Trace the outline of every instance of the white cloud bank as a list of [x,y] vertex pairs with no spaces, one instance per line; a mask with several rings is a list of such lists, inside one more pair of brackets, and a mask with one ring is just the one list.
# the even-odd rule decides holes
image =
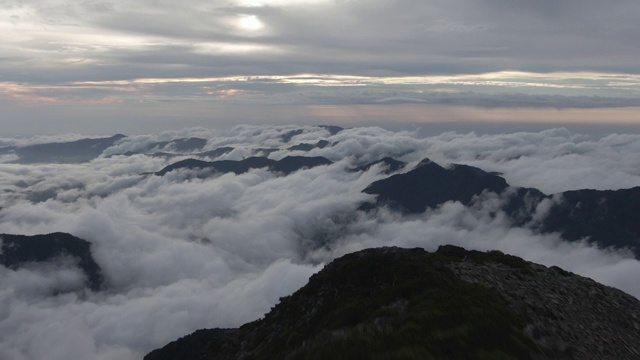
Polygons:
[[[461,163],[503,173],[510,185],[536,187],[548,193],[580,188],[617,189],[640,185],[640,157],[640,135],[611,135],[595,139],[558,128],[538,133],[487,135],[449,133],[423,138],[411,132],[392,132],[376,128],[354,128],[332,135],[324,128],[308,127],[284,145],[282,135],[298,127],[241,126],[225,133],[199,129],[130,138],[106,152],[119,153],[153,142],[192,135],[209,139],[206,150],[229,145],[237,149],[226,157],[242,157],[256,148],[284,148],[297,143],[326,139],[335,145],[310,151],[308,155],[329,157],[335,164],[296,172],[284,178],[260,169],[239,175],[230,174],[204,179],[188,179],[188,171],[174,171],[163,177],[140,174],[159,170],[172,161],[143,155],[102,157],[81,165],[30,165],[0,164],[0,233],[33,234],[64,231],[93,242],[93,255],[104,271],[109,287],[102,293],[48,295],[43,289],[64,285],[71,287],[80,281],[78,273],[63,267],[11,270],[0,267],[0,359],[140,359],[146,352],[202,327],[233,327],[262,316],[282,296],[292,293],[326,262],[337,256],[366,247],[392,245],[435,249],[442,244],[455,244],[478,250],[496,249],[547,265],[556,265],[640,296],[640,286],[635,275],[640,271],[640,263],[627,254],[600,250],[582,243],[564,243],[554,234],[539,236],[526,229],[511,228],[505,217],[488,215],[502,200],[493,194],[477,200],[480,205],[467,208],[457,203],[447,203],[435,210],[406,218],[383,210],[372,214],[354,213],[360,202],[371,197],[361,192],[368,184],[383,177],[374,170],[356,174],[346,169],[390,155],[413,164],[427,156],[440,164]],[[269,155],[276,160],[292,152],[280,151]],[[49,194],[34,201],[33,192]]]

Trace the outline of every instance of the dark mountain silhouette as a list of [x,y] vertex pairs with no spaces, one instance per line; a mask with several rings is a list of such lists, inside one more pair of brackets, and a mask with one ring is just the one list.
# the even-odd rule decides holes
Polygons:
[[338,126],[330,125],[322,125],[318,126],[328,131],[331,135],[335,135],[345,129],[343,128]]
[[305,131],[302,129],[295,129],[297,130],[292,130],[285,133],[280,136],[282,142],[287,143],[295,136],[302,134]]
[[450,169],[446,169],[426,158],[412,170],[406,173],[393,175],[388,178],[374,182],[363,191],[369,194],[377,194],[377,205],[387,205],[407,213],[422,213],[428,208],[433,208],[447,201],[458,201],[464,204],[468,204],[474,195],[478,195],[485,191],[501,192],[509,186],[504,179],[470,166],[462,165],[456,165]]
[[[153,157],[169,159],[185,155],[185,153],[169,152],[162,151],[150,152],[140,152],[128,151],[121,154],[115,154],[110,156],[120,155],[129,156],[140,154],[144,154]],[[210,157],[214,158],[228,153],[235,149],[231,147],[222,147],[216,149],[203,152],[189,154],[189,155],[199,157]]]
[[207,144],[208,140],[201,138],[192,137],[188,138],[177,139],[169,142],[168,147],[174,151],[184,153],[198,151],[200,150]]
[[627,247],[634,251],[636,258],[640,259],[640,186],[635,188],[612,191],[584,190],[562,192],[562,202],[554,204],[540,226],[540,230],[544,232],[560,232],[565,239],[574,241],[586,238],[595,243],[618,248]]
[[[297,130],[292,130],[285,133],[280,136],[281,140],[285,143],[286,143],[290,142],[293,137],[301,134],[304,133],[304,129],[295,129]],[[317,127],[319,127],[329,131],[330,135],[334,135],[338,133],[343,130],[345,129],[343,128],[338,126],[326,125],[321,125]]]
[[383,169],[383,174],[390,174],[396,172],[406,166],[406,163],[394,159],[390,157],[386,157],[382,159],[351,169],[355,172],[368,171],[372,167],[376,165],[381,165]]
[[14,148],[12,152],[20,158],[14,162],[23,164],[40,163],[79,163],[91,161],[101,155],[103,151],[112,146],[117,142],[126,136],[119,134],[108,138],[85,139],[69,142],[40,144]]
[[11,269],[17,269],[26,264],[31,263],[38,263],[54,261],[61,257],[71,257],[77,262],[77,266],[83,271],[87,278],[87,283],[88,287],[95,291],[100,290],[103,285],[103,278],[101,270],[91,255],[91,244],[84,240],[65,233],[50,233],[52,234],[30,236],[18,235],[0,234],[0,264]]
[[[156,157],[170,158],[173,157],[186,154],[190,154],[200,156],[212,156],[212,154],[217,154],[222,151],[221,155],[232,150],[231,148],[222,148],[210,151],[198,153],[209,141],[206,139],[194,137],[189,138],[181,138],[168,141],[154,142],[147,145],[142,149],[137,151],[130,151],[120,154],[113,154],[116,155],[122,155],[129,156],[137,154],[145,154]],[[223,149],[231,149],[225,152]]]
[[314,144],[310,143],[303,143],[292,146],[287,149],[287,150],[292,151],[310,151],[316,148],[324,148],[330,144],[327,140],[321,140]]
[[[169,159],[173,158],[177,156],[180,156],[180,154],[165,152],[155,152],[151,154],[146,154],[152,157],[160,158]],[[140,154],[138,153],[129,152],[123,155],[131,156],[130,155]]]
[[4,147],[0,147],[0,155],[8,155],[14,153],[15,151],[18,147],[14,146],[8,146]]
[[542,359],[637,359],[640,354],[636,341],[640,335],[640,302],[631,296],[555,267],[549,268],[495,251],[489,252],[468,251],[454,246],[442,246],[435,254],[419,249],[384,248],[363,250],[335,260],[309,279],[308,284],[290,296],[283,298],[264,318],[244,325],[236,329],[209,329],[199,330],[148,354],[144,360],[225,359]]
[[257,148],[252,150],[252,154],[255,156],[266,157],[270,155],[271,153],[276,152],[281,150],[277,148]]
[[[584,190],[570,191],[553,195],[547,195],[536,189],[510,187],[502,177],[470,166],[462,165],[454,165],[448,170],[426,159],[407,173],[397,174],[375,182],[366,188],[363,192],[378,195],[375,203],[366,203],[361,206],[360,210],[370,210],[378,206],[386,206],[404,213],[421,213],[429,208],[433,209],[447,201],[458,201],[466,205],[472,201],[473,197],[487,191],[499,194],[508,188],[512,191],[507,198],[506,204],[502,209],[511,219],[514,226],[531,226],[541,233],[558,232],[564,239],[572,241],[586,239],[601,247],[630,248],[640,260],[640,187],[615,191]],[[533,216],[538,206],[543,200],[558,199],[562,201],[553,201],[548,214],[538,222],[533,222]]]
[[146,146],[142,153],[155,152],[169,152],[186,153],[195,152],[200,150],[207,144],[208,140],[194,137],[188,138],[181,138],[168,141],[155,142],[150,144]]
[[232,147],[221,147],[213,150],[208,151],[199,153],[196,155],[203,157],[208,157],[215,158],[226,154],[229,153],[235,149]]
[[262,157],[251,157],[238,161],[226,160],[209,162],[193,159],[184,160],[170,165],[154,174],[162,176],[171,171],[184,168],[195,169],[210,169],[214,172],[219,173],[231,173],[240,174],[248,171],[252,169],[263,168],[267,168],[271,171],[285,174],[286,175],[299,170],[312,167],[331,164],[331,161],[323,157],[312,157],[290,156],[277,161]]

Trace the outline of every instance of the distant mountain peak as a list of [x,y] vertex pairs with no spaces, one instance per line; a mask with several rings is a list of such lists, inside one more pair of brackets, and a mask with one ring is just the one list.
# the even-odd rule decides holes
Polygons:
[[440,167],[440,166],[428,158],[425,158],[421,160],[414,168],[415,169],[425,166],[432,166],[436,165],[436,166]]
[[[510,218],[514,226],[528,226],[534,231],[545,233],[558,232],[565,240],[576,241],[585,239],[602,247],[627,248],[632,250],[636,258],[640,259],[640,223],[637,218],[640,214],[640,187],[613,191],[585,190],[575,190],[549,196],[536,189],[512,187],[500,176],[469,165],[455,164],[445,168],[426,158],[410,171],[374,182],[362,191],[377,196],[374,203],[365,203],[360,206],[360,210],[370,210],[376,207],[385,206],[404,213],[421,213],[429,209],[434,209],[448,201],[457,201],[465,205],[470,204],[476,196],[486,192],[501,194],[510,187],[513,191],[504,194],[505,203],[501,210]],[[545,200],[551,201],[554,197],[563,201],[552,201],[547,214],[534,220],[534,215],[538,204]]]
[[[498,176],[489,174],[479,169],[470,166],[460,165],[447,169],[428,159],[424,159],[409,172],[394,175],[370,184],[363,192],[377,195],[376,205],[384,205],[410,213],[422,213],[428,208],[434,208],[447,201],[457,201],[467,204],[476,196],[487,190],[499,193],[509,186],[504,179]],[[363,209],[370,208],[370,205],[365,205]]]

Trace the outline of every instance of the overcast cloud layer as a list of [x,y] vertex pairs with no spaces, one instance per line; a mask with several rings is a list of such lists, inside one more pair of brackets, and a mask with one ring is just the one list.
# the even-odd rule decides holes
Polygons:
[[[501,172],[511,185],[539,188],[548,194],[581,188],[616,189],[640,186],[640,160],[636,155],[640,150],[640,135],[583,136],[561,128],[542,132],[487,135],[448,133],[425,138],[411,132],[392,132],[378,128],[352,128],[331,136],[324,128],[307,127],[288,144],[283,144],[281,135],[297,127],[240,126],[226,132],[197,129],[129,137],[90,163],[76,165],[52,164],[30,165],[0,164],[0,233],[33,234],[65,231],[92,242],[94,257],[105,273],[109,289],[99,293],[64,293],[53,297],[51,290],[78,287],[83,275],[64,263],[28,267],[15,271],[0,267],[0,359],[139,359],[147,352],[201,327],[233,327],[261,316],[282,297],[301,287],[324,263],[340,255],[363,248],[394,245],[435,250],[440,244],[455,244],[478,250],[496,249],[547,265],[557,265],[640,297],[639,262],[627,253],[599,250],[582,243],[565,243],[554,234],[536,235],[529,230],[511,228],[506,217],[489,215],[502,204],[500,196],[488,194],[469,207],[452,202],[418,216],[405,217],[383,210],[368,215],[354,210],[371,196],[360,192],[370,183],[383,177],[375,167],[362,174],[346,170],[390,155],[414,165],[427,156],[440,164],[461,163]],[[141,155],[113,155],[141,149],[148,143],[195,135],[209,139],[206,150],[230,145],[236,149],[217,159],[241,160],[257,148],[284,148],[297,143],[314,143],[324,138],[335,145],[305,153],[280,150],[269,155],[276,160],[290,154],[325,156],[335,164],[303,170],[282,178],[261,169],[238,175],[230,174],[204,179],[193,179],[187,170],[173,171],[163,177],[140,174],[156,171],[182,157],[169,160]],[[1,138],[2,145],[22,145],[56,140],[50,136],[27,139]],[[64,135],[61,140],[77,139],[79,135]]]
[[[634,0],[507,1],[503,0],[405,1],[367,0],[243,0],[178,2],[166,0],[68,2],[57,0],[20,1],[12,0],[0,2],[0,102],[5,110],[0,117],[5,132],[15,134],[81,129],[85,132],[104,131],[104,121],[116,122],[121,129],[147,120],[146,129],[182,128],[186,125],[257,122],[300,121],[310,105],[386,105],[402,103],[421,104],[419,112],[431,112],[431,106],[492,108],[636,108],[640,106],[640,51],[638,47],[640,4]],[[614,111],[595,120],[615,124],[631,121]],[[351,115],[350,120],[366,121],[366,117]],[[303,110],[289,110],[292,105],[304,106]],[[332,119],[326,111],[317,117]],[[116,125],[105,131],[118,132]],[[440,116],[440,121],[455,120]]]

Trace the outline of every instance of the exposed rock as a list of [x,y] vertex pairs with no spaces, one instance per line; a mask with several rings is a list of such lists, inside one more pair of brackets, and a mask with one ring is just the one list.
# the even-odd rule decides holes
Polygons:
[[541,265],[528,262],[523,266],[490,262],[476,262],[473,256],[464,255],[463,261],[451,262],[448,267],[462,280],[483,285],[495,290],[519,316],[528,319],[527,331],[545,351],[548,356],[556,358],[583,359],[640,359],[640,344],[637,340],[640,335],[640,302],[635,298],[619,290],[602,285],[590,279],[573,274],[554,266],[550,268]]

